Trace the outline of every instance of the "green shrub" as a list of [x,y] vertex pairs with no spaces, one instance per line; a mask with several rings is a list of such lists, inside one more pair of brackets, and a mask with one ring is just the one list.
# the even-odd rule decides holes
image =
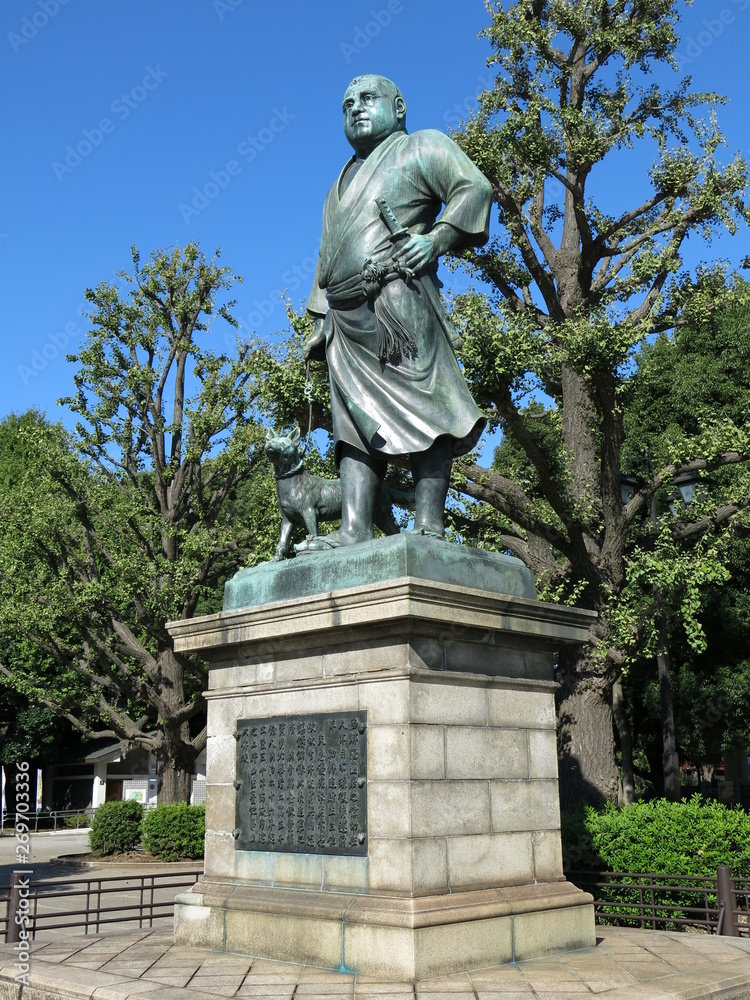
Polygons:
[[[698,794],[688,801],[674,803],[663,800],[637,803],[628,809],[609,805],[600,810],[589,807],[564,816],[562,824],[564,865],[567,871],[607,871],[624,873],[678,876],[704,876],[714,881],[719,865],[728,865],[736,876],[750,872],[750,815],[740,809],[733,809],[715,801],[704,801]],[[635,904],[642,901],[641,889],[637,888],[604,886],[596,890],[597,899],[608,904],[600,913],[600,919],[612,918],[614,923],[628,923],[626,918],[637,912]],[[656,898],[676,910],[656,910],[662,919],[689,918],[687,907],[704,905],[702,894],[683,887],[670,890],[657,891]],[[623,882],[635,884],[635,879],[624,878]],[[680,885],[679,880],[673,879],[665,882]],[[715,897],[710,896],[709,902],[715,906]]]
[[593,845],[592,835],[588,827],[589,812],[595,812],[585,807],[580,807],[574,813],[561,813],[561,827],[563,862],[564,870],[604,871],[609,869],[605,859],[598,854]]
[[147,812],[143,821],[143,843],[145,848],[164,861],[174,861],[182,858],[197,859],[204,857],[205,806],[194,806],[181,803],[158,806]]
[[729,865],[737,875],[750,870],[750,815],[742,810],[728,807],[715,801],[705,801],[695,794],[689,801],[672,803],[662,799],[637,803],[628,809],[609,805],[599,811],[590,807],[566,818],[563,826],[564,850],[569,867],[640,873],[662,873],[714,877],[719,865]]
[[129,800],[105,802],[94,811],[88,838],[92,852],[99,855],[106,855],[129,852],[139,844],[141,837],[141,824],[143,813],[141,802]]
[[91,817],[85,814],[77,814],[75,815],[63,817],[63,826],[67,829],[82,829],[90,827]]

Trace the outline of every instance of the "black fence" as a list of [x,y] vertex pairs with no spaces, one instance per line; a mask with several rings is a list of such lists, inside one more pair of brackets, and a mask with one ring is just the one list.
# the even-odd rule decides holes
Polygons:
[[716,934],[750,937],[750,878],[732,878],[728,868],[721,867],[715,876],[683,876],[670,874],[574,871],[566,872],[567,878],[577,886],[593,895],[597,923],[601,925],[635,927],[664,930],[701,930]]
[[153,926],[156,920],[172,919],[174,915],[174,895],[191,887],[203,870],[188,870],[176,872],[117,876],[105,876],[85,879],[69,878],[33,882],[23,874],[14,874],[10,885],[0,887],[0,932],[7,943],[29,938],[33,940],[40,931],[82,928],[85,934],[98,933],[109,925],[133,922],[140,928]]
[[[35,938],[39,932],[81,928],[85,934],[97,933],[113,924],[153,927],[155,921],[174,918],[174,894],[190,888],[203,872],[193,869],[162,873],[56,879],[34,882],[25,874],[14,874],[10,885],[0,886],[0,935],[8,942]],[[732,878],[728,868],[720,868],[715,876],[679,876],[666,874],[571,871],[566,873],[569,880],[593,895],[597,924],[659,930],[697,930],[720,935],[750,937],[750,878]]]

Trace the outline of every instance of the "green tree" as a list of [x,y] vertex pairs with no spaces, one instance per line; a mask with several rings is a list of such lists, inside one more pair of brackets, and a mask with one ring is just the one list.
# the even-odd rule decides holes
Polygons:
[[[236,327],[224,295],[236,277],[191,245],[180,251],[154,252],[146,265],[133,250],[134,273],[126,276],[128,295],[105,283],[85,294],[91,305],[91,328],[82,349],[70,359],[77,364],[75,395],[65,401],[80,419],[73,439],[63,442],[38,425],[26,428],[21,445],[39,457],[20,483],[1,491],[0,631],[24,637],[54,665],[53,676],[41,677],[14,660],[1,667],[6,678],[35,701],[60,712],[87,737],[114,737],[152,752],[157,760],[160,802],[187,800],[193,761],[205,745],[205,667],[197,657],[175,653],[165,622],[219,609],[223,581],[243,563],[270,556],[273,550],[272,528],[256,512],[268,507],[273,484],[262,449],[263,433],[257,421],[257,391],[252,349],[241,342],[234,358],[207,348],[214,316]],[[242,510],[243,497],[253,508]]]
[[[560,652],[559,734],[563,804],[617,796],[618,783],[613,728],[613,698],[621,739],[629,740],[618,698],[622,672],[633,652],[651,641],[671,582],[709,568],[715,553],[705,537],[734,518],[747,499],[734,495],[721,510],[705,511],[705,518],[659,519],[654,531],[644,529],[653,496],[660,500],[678,472],[709,470],[748,459],[747,429],[729,420],[702,420],[699,431],[664,449],[625,507],[620,499],[627,390],[636,351],[652,334],[697,321],[713,309],[725,292],[725,269],[717,265],[690,273],[681,262],[685,239],[724,228],[732,232],[749,215],[741,196],[748,179],[743,158],[726,159],[714,112],[722,98],[691,92],[689,79],[668,90],[655,81],[654,70],[675,67],[679,0],[526,0],[508,6],[490,3],[490,65],[498,67],[494,87],[480,95],[478,111],[456,138],[492,183],[502,230],[486,248],[463,256],[490,291],[459,297],[454,313],[465,334],[463,360],[473,391],[525,460],[525,480],[466,461],[464,491],[492,505],[501,517],[496,541],[532,566],[546,596],[576,602],[600,612],[589,646]],[[624,209],[613,195],[613,166],[640,145],[653,160],[641,202]]]
[[[684,587],[676,587],[667,606],[668,643],[673,670],[675,737],[681,759],[712,767],[720,761],[723,751],[750,746],[750,666],[746,650],[746,636],[750,621],[750,550],[748,517],[747,513],[731,516],[729,529],[720,536],[719,558],[724,568],[722,585],[707,584],[695,596],[700,603],[700,620],[687,632],[683,626],[687,616],[679,605],[690,595]],[[650,455],[660,459],[664,451],[695,438],[706,425],[723,419],[742,426],[750,409],[750,286],[740,281],[719,308],[697,321],[679,329],[671,336],[661,335],[640,351],[637,370],[630,384],[623,461],[628,468],[641,474]],[[633,665],[626,682],[637,749],[651,764],[651,779],[661,791],[661,748],[652,735],[659,716],[659,692],[650,662],[639,658]],[[710,478],[699,483],[694,520],[715,519],[721,510],[733,510],[732,498],[746,498],[750,493],[750,477],[746,466],[738,464],[715,470]]]
[[[53,681],[60,688],[62,679],[52,658],[42,649],[11,627],[0,636],[0,662],[13,665],[18,683],[0,690],[0,760],[6,764],[24,760],[52,760],[63,744],[74,746],[81,739],[59,713],[43,706],[34,695],[39,691],[48,694]],[[21,494],[25,482],[37,483],[46,475],[42,456],[37,449],[28,447],[28,439],[43,438],[49,447],[64,447],[65,435],[61,428],[48,424],[40,412],[31,410],[21,415],[11,414],[0,423],[0,495],[3,499]],[[67,682],[73,684],[79,697],[85,697],[86,685],[75,678],[68,677]]]

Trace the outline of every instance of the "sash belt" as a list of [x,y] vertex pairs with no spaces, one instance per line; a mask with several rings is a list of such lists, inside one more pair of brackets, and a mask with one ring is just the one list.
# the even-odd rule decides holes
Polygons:
[[327,288],[326,297],[331,308],[345,310],[356,309],[368,301],[373,302],[378,334],[377,356],[382,363],[397,365],[403,357],[412,358],[417,354],[416,344],[411,334],[404,326],[380,294],[384,286],[398,279],[409,280],[411,273],[393,261],[377,262],[368,257],[364,263],[360,274]]

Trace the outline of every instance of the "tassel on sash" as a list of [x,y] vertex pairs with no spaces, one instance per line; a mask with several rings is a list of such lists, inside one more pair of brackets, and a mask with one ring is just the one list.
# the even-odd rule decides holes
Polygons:
[[369,300],[373,301],[378,333],[377,355],[381,363],[396,365],[404,358],[414,358],[417,353],[416,344],[412,336],[389,307],[380,293],[384,285],[404,276],[394,262],[380,263],[367,258],[360,274],[327,289],[327,300],[332,309],[354,309]]

